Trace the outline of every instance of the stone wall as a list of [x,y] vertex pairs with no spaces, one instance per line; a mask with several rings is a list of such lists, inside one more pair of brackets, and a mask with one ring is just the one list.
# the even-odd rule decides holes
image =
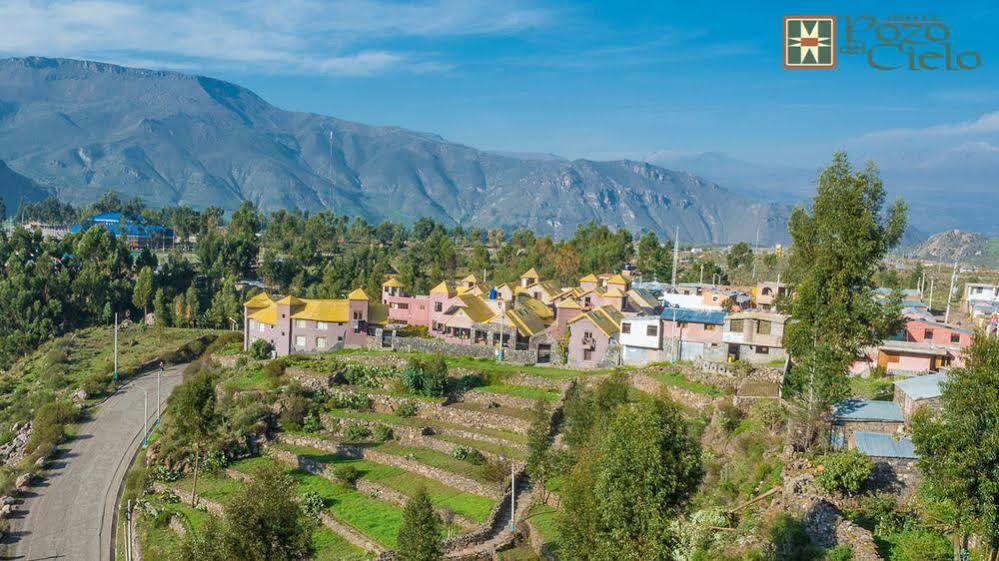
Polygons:
[[[154,482],[153,487],[154,491],[158,493],[169,491],[173,493],[179,497],[181,502],[190,505],[193,497],[191,492],[182,489],[170,487],[160,482]],[[223,511],[223,504],[198,496],[198,505],[204,505],[207,511],[217,515],[221,515]]]
[[629,384],[646,393],[653,395],[659,395],[665,392],[670,397],[675,401],[686,406],[698,409],[702,409],[711,405],[718,399],[707,395],[676,387],[665,384],[649,376],[639,373],[634,373],[628,376]]
[[[460,357],[483,358],[490,359],[495,357],[496,348],[486,345],[465,345],[450,343],[434,338],[408,337],[394,337],[386,336],[385,341],[390,349],[398,351],[434,353],[439,353],[450,356]],[[536,350],[524,350],[504,349],[504,361],[521,364],[536,364],[538,354]],[[376,342],[372,348],[385,349]]]
[[476,403],[489,406],[495,404],[514,408],[530,410],[534,407],[536,400],[531,398],[490,392],[486,391],[468,391],[463,393],[460,400],[469,403]]

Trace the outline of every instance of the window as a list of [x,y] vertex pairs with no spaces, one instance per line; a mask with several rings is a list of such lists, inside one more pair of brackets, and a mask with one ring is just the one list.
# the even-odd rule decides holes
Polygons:
[[[352,315],[353,320],[359,320],[363,319],[363,315],[361,311],[355,310]],[[407,304],[406,309],[408,309],[408,305]]]
[[533,293],[533,297],[536,299],[540,299],[540,292],[536,291]]
[[759,354],[769,354],[769,347],[763,346],[757,346],[756,349],[756,353]]
[[889,354],[888,356],[887,354],[887,362],[890,363],[899,363],[901,358],[900,355],[893,355]]
[[704,330],[707,331],[713,331],[715,330],[717,326],[713,324],[704,324]]
[[933,330],[931,329],[924,329],[923,338],[926,339],[932,339],[933,337]]
[[307,325],[306,321],[301,319],[297,319],[296,321],[295,319],[295,327],[298,329],[303,329],[307,327]]
[[956,333],[952,333],[950,337],[951,344],[952,343],[960,343],[960,334]]
[[584,331],[583,336],[584,339],[592,339],[592,332],[586,331]]
[[591,304],[591,299],[588,295],[584,300],[584,307],[589,307]]
[[588,362],[592,361],[592,350],[588,349],[584,349],[583,354],[583,360]]
[[631,324],[627,322],[623,322],[621,326],[621,332],[625,334],[630,334],[631,330]]
[[397,308],[403,310],[408,310],[409,306],[408,303],[397,303]]
[[763,335],[770,335],[772,328],[772,322],[763,320],[758,320],[756,323],[756,333]]
[[265,324],[263,323],[258,323],[258,327],[260,332],[262,333],[265,332]]
[[435,302],[434,305],[434,311],[437,312],[441,312],[442,310],[442,302]]
[[337,338],[337,342],[339,343],[343,342],[343,335],[338,335]]
[[732,319],[730,321],[729,332],[742,332],[744,328],[744,320],[740,319]]
[[316,342],[316,347],[319,349],[325,349],[327,345],[327,339],[324,337],[317,337]]
[[647,336],[653,337],[658,335],[658,326],[655,324],[651,324],[647,326]]
[[303,336],[296,336],[295,339],[295,344],[296,348],[304,348],[306,345],[306,338]]
[[324,322],[320,321],[321,322],[317,322],[317,329],[323,331],[324,331],[328,330],[328,326],[329,326],[328,322]]

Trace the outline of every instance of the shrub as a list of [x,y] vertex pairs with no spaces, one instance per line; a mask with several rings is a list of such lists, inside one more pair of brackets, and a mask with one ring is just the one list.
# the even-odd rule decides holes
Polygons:
[[348,486],[353,486],[361,476],[361,474],[357,468],[352,465],[336,466],[333,471],[333,475],[336,480]]
[[782,514],[774,520],[769,530],[771,545],[774,551],[773,557],[785,561],[810,561],[817,557],[815,548],[800,522],[787,514]]
[[392,429],[388,426],[379,424],[374,428],[372,437],[374,441],[379,442],[384,442],[390,440],[393,436]]
[[485,458],[481,452],[473,448],[466,446],[456,446],[452,451],[452,456],[459,460],[466,461],[474,465],[481,465],[485,462]]
[[164,465],[157,465],[150,476],[155,480],[162,482],[173,482],[178,481],[181,477],[181,473],[178,471],[171,470]]
[[917,528],[901,532],[887,537],[887,541],[891,544],[888,557],[889,561],[947,561],[952,559],[951,545],[946,537],[941,534],[930,530]]
[[370,429],[364,424],[355,422],[351,422],[342,428],[342,434],[345,440],[352,442],[355,441],[366,440],[371,434]]
[[277,385],[281,376],[284,374],[286,367],[286,361],[283,359],[275,359],[266,363],[263,368],[264,372],[273,385]]
[[446,390],[447,380],[447,366],[441,355],[436,355],[426,361],[414,358],[410,359],[402,373],[402,379],[408,391],[417,395],[436,397],[443,396]]
[[56,401],[41,406],[36,413],[31,434],[26,445],[26,453],[30,454],[39,449],[50,449],[63,438],[66,424],[73,421],[77,418],[78,412],[74,405],[68,401]]
[[257,339],[250,345],[249,350],[250,356],[256,359],[261,360],[269,358],[273,348],[270,343],[262,339]]
[[294,392],[293,394],[285,398],[280,416],[281,423],[284,428],[292,430],[300,430],[307,414],[310,412],[311,402],[303,395]]
[[229,463],[228,459],[222,451],[217,449],[210,449],[202,457],[201,467],[208,473],[217,473],[226,467]]
[[777,400],[763,400],[753,406],[751,410],[751,415],[761,423],[761,425],[770,430],[775,430],[783,427],[787,421],[788,417],[788,412],[785,406]]
[[325,402],[325,406],[329,409],[346,409],[365,410],[370,408],[371,404],[371,400],[367,395],[345,390],[334,389],[323,393],[321,400]]
[[395,370],[390,368],[351,362],[339,362],[334,364],[333,371],[333,378],[338,383],[345,383],[362,387],[377,388],[382,387],[382,380],[395,377]]
[[824,561],[852,561],[854,557],[852,548],[846,545],[840,545],[828,551],[824,557]]
[[113,380],[111,375],[99,372],[92,372],[82,381],[80,388],[91,397],[103,395],[108,392]]
[[314,519],[318,519],[320,515],[326,508],[326,501],[319,493],[310,490],[303,493],[301,501],[301,505],[303,510],[306,514]]
[[509,462],[505,460],[488,460],[481,466],[480,471],[483,478],[489,481],[497,483],[503,483],[512,470]]
[[725,431],[730,433],[736,429],[736,428],[745,416],[741,409],[730,403],[727,402],[720,405],[717,410],[721,426]]
[[873,468],[873,462],[866,456],[855,449],[825,455],[821,459],[822,469],[816,479],[817,483],[828,492],[833,493],[855,494],[859,491],[868,478]]
[[394,411],[397,416],[405,418],[412,417],[417,413],[417,405],[410,401],[406,401],[398,406]]
[[66,363],[68,359],[67,354],[61,347],[55,346],[48,351],[45,356],[47,362],[51,365],[60,365]]
[[316,433],[322,430],[322,426],[319,415],[314,411],[310,411],[305,417],[302,424],[302,431],[309,433]]

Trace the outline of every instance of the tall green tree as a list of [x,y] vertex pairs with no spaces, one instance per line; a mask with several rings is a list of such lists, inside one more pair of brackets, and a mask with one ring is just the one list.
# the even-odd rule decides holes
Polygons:
[[743,241],[735,244],[731,247],[726,255],[726,264],[729,270],[732,271],[752,264],[753,256],[752,249],[748,243]]
[[590,450],[570,474],[563,497],[564,510],[559,516],[559,528],[569,537],[560,543],[560,550],[570,559],[592,561],[630,560],[635,561],[666,561],[672,559],[678,542],[670,525],[697,489],[703,476],[700,447],[677,405],[660,399],[652,399],[618,408],[610,425],[600,437],[599,444]]
[[926,408],[917,411],[912,420],[913,441],[920,460],[918,466],[925,478],[924,492],[943,505],[944,512],[949,512],[950,524],[954,530],[955,550],[972,532],[980,535],[988,553],[988,560],[995,561],[999,556],[999,456],[995,453],[999,446],[999,339],[979,335],[966,351],[967,361],[965,368],[952,369],[943,388],[940,413]]
[[237,559],[249,561],[296,561],[310,558],[314,552],[311,541],[313,525],[300,507],[295,494],[296,482],[276,464],[266,464],[256,469],[250,482],[238,492],[225,508],[225,515],[230,552]]
[[786,327],[784,342],[797,364],[792,373],[799,381],[795,384],[807,393],[812,412],[842,397],[842,392],[817,392],[816,388],[843,388],[842,384],[816,378],[822,376],[843,377],[861,349],[879,341],[900,327],[897,300],[889,306],[874,297],[875,275],[887,252],[899,243],[906,224],[906,204],[901,199],[886,207],[884,186],[875,164],[869,163],[859,170],[854,169],[843,152],[837,152],[830,163],[820,174],[816,194],[809,209],[797,207],[789,219],[789,230],[793,243],[787,277],[795,292],[790,311],[794,319]]
[[672,241],[668,240],[662,245],[655,233],[650,230],[639,239],[637,250],[638,256],[637,265],[645,280],[657,279],[663,281],[670,279],[672,274]]
[[527,471],[535,485],[535,487],[544,491],[545,485],[551,474],[553,467],[551,428],[551,414],[547,403],[542,397],[535,404],[532,414],[532,421],[528,433],[528,446]]
[[133,291],[133,297],[132,302],[135,307],[143,310],[143,321],[148,312],[148,308],[154,295],[153,270],[147,266],[141,269],[136,279]]
[[433,508],[430,498],[425,489],[421,489],[407,501],[403,515],[403,522],[398,534],[397,543],[397,553],[400,561],[440,561],[443,557],[442,538],[439,519]]
[[194,475],[192,493],[192,506],[197,504],[197,486],[202,450],[214,436],[218,426],[217,398],[215,391],[215,375],[206,365],[201,365],[193,372],[188,374],[183,383],[175,390],[170,399],[172,427],[181,435],[184,440],[194,445]]

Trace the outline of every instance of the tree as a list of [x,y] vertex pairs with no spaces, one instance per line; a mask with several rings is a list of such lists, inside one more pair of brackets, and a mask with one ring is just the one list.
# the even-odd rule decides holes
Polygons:
[[440,522],[434,510],[430,498],[425,489],[421,488],[416,494],[407,501],[403,515],[403,521],[398,534],[397,543],[397,553],[400,561],[437,561],[443,558],[442,538],[440,528]]
[[665,244],[660,244],[658,238],[654,232],[650,230],[639,239],[637,251],[638,255],[637,265],[645,280],[657,279],[663,281],[670,279],[672,274],[672,241],[668,240]]
[[752,249],[748,243],[743,241],[734,244],[726,255],[726,263],[730,272],[735,270],[752,264],[753,258],[753,254]]
[[173,412],[172,416],[174,428],[188,441],[193,443],[195,448],[194,475],[192,494],[192,507],[197,503],[197,483],[202,449],[209,441],[213,435],[217,426],[218,416],[216,409],[215,377],[210,369],[202,365],[198,368],[176,389],[171,397]]
[[250,482],[238,492],[226,506],[225,517],[228,530],[226,540],[231,544],[229,550],[236,558],[248,561],[292,561],[310,558],[314,552],[311,541],[313,525],[297,503],[295,492],[296,482],[276,464],[265,464],[256,469]]
[[143,320],[146,316],[150,302],[154,294],[153,277],[153,272],[151,268],[147,266],[141,269],[136,279],[133,291],[133,305],[137,308],[143,309]]
[[950,513],[950,524],[954,529],[955,549],[973,532],[980,534],[989,551],[988,560],[995,561],[999,556],[999,459],[995,453],[999,440],[999,339],[979,335],[966,351],[966,367],[951,369],[943,389],[939,414],[927,409],[919,409],[912,419],[913,442],[920,459],[918,466],[925,478],[926,492],[945,506]]
[[858,355],[861,348],[877,343],[899,327],[900,310],[897,299],[886,305],[873,296],[875,274],[884,257],[900,240],[906,224],[906,205],[901,199],[885,209],[885,190],[875,164],[869,163],[860,171],[853,169],[844,152],[837,152],[828,166],[821,173],[810,211],[799,207],[792,212],[789,222],[789,230],[793,241],[788,278],[795,293],[790,312],[794,319],[786,324],[785,345],[797,364],[790,376],[798,378],[799,396],[807,398],[808,434],[814,435],[814,422],[819,412],[841,396],[835,392],[824,392],[817,389],[843,387],[835,379],[845,377],[849,365]]
[[700,447],[677,405],[660,399],[653,399],[618,408],[606,431],[600,435],[600,443],[585,454],[569,476],[563,496],[564,512],[559,515],[559,525],[564,537],[559,549],[570,559],[601,561],[621,560],[647,561],[672,559],[676,541],[671,523],[696,490],[703,476]]
[[170,322],[169,311],[169,307],[165,293],[162,288],[157,288],[153,301],[153,311],[156,325],[158,329],[165,327]]
[[185,294],[185,303],[186,321],[187,327],[196,327],[200,318],[200,305],[198,295],[196,288],[193,286],[189,286]]
[[535,483],[537,488],[544,490],[552,468],[551,439],[551,415],[546,401],[542,398],[537,400],[532,413],[532,422],[528,432],[528,447],[527,472]]

